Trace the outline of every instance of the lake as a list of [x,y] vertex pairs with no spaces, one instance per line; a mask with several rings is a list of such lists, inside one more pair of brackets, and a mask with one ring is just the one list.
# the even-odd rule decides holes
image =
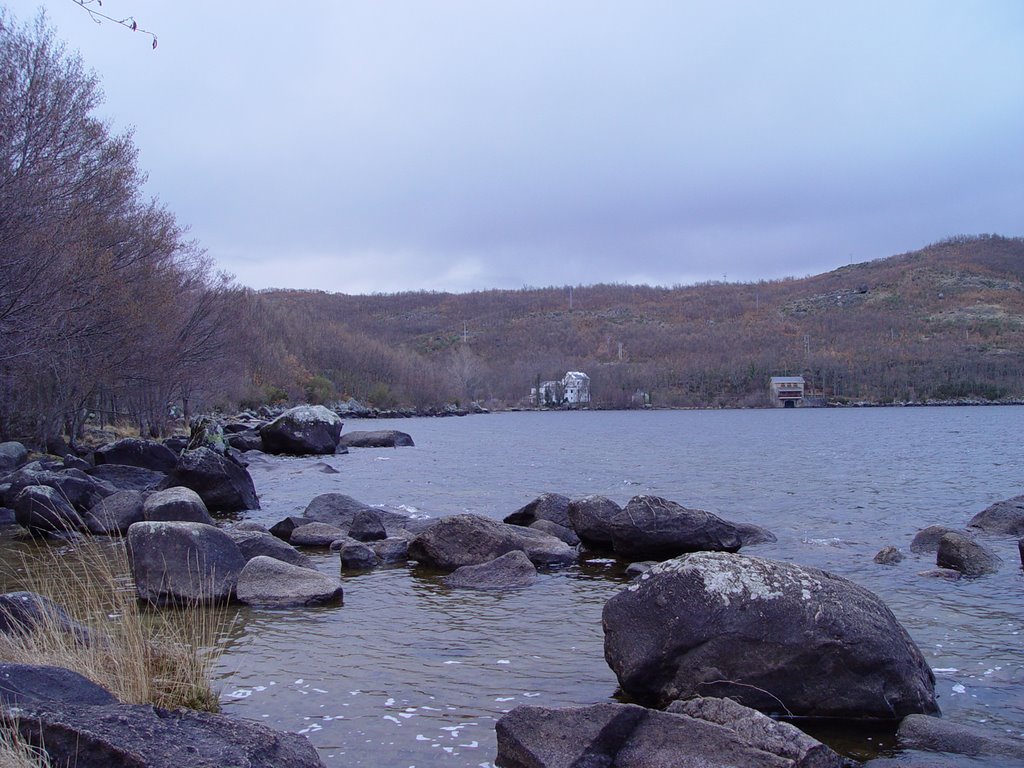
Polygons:
[[[500,519],[545,491],[578,497],[596,492],[623,504],[636,494],[651,494],[773,530],[779,542],[743,549],[744,553],[823,568],[851,579],[881,596],[908,630],[935,671],[944,718],[1024,735],[1024,581],[1014,538],[986,539],[1005,561],[997,575],[955,582],[918,575],[934,566],[934,557],[910,555],[909,543],[919,529],[935,523],[958,527],[994,501],[1024,493],[1023,407],[1000,407],[510,413],[453,418],[346,422],[345,430],[399,429],[413,436],[416,448],[351,450],[348,455],[298,459],[258,455],[250,467],[263,508],[249,517],[268,525],[300,512],[316,494],[339,491],[367,503],[431,517],[469,511]],[[329,766],[491,766],[495,752],[494,721],[516,705],[573,706],[615,700],[616,679],[604,661],[601,606],[627,582],[623,563],[598,557],[570,568],[546,573],[534,587],[499,594],[446,589],[435,576],[403,566],[344,576],[345,606],[297,610],[239,610],[218,669],[224,711],[306,734]],[[891,733],[830,733],[835,745],[861,756],[887,750]],[[909,556],[897,566],[876,565],[872,557],[888,544],[899,547]],[[339,559],[326,553],[314,556],[322,571],[338,573]]]

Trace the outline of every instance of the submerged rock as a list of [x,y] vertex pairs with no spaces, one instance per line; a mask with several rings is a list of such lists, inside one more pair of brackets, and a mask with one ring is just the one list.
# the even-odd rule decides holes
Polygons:
[[452,570],[467,565],[477,565],[490,561],[507,553],[522,548],[520,540],[512,528],[480,515],[462,514],[443,518],[418,535],[409,545],[409,557],[424,565],[445,570]]
[[638,701],[663,705],[675,699],[702,696],[728,697],[767,713],[803,717],[898,720],[910,713],[936,714],[935,678],[917,646],[878,596],[845,579],[814,568],[727,553],[698,553],[659,563],[605,603],[602,620],[605,633],[605,655],[623,690]]
[[997,756],[1024,761],[1024,739],[1010,737],[1003,733],[980,727],[948,722],[939,718],[920,715],[910,715],[901,722],[897,734],[897,742],[900,748],[974,756]]
[[920,530],[914,537],[910,545],[911,552],[917,554],[927,554],[937,552],[940,540],[947,533],[963,533],[963,531],[939,525],[933,525]]

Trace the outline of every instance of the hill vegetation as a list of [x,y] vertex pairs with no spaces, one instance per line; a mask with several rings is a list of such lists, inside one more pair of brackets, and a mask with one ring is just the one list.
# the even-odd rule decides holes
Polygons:
[[814,277],[737,284],[717,282],[671,288],[613,285],[485,291],[462,294],[426,292],[357,296],[312,291],[272,290],[253,295],[262,315],[263,373],[254,379],[277,387],[277,395],[326,400],[349,395],[381,407],[475,401],[500,407],[520,404],[536,379],[560,378],[567,370],[584,370],[591,378],[595,406],[635,406],[640,391],[660,406],[749,406],[765,404],[767,379],[773,375],[803,375],[814,392],[834,401],[890,402],[966,398],[994,400],[1024,397],[1024,239],[985,235],[952,238],[911,253],[848,266]]

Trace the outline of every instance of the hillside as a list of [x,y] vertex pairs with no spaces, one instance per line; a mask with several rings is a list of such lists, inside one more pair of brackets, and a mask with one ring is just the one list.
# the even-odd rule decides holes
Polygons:
[[521,401],[537,378],[560,378],[567,369],[588,372],[596,406],[627,407],[637,389],[649,393],[655,406],[757,405],[763,403],[769,375],[804,374],[813,390],[831,398],[883,402],[966,397],[993,399],[1024,397],[1024,238],[984,236],[953,238],[910,253],[844,267],[818,276],[751,283],[712,283],[672,288],[608,285],[485,291],[462,294],[427,292],[358,296],[310,291],[267,291],[256,294],[266,340],[259,384],[316,400],[349,394],[383,407],[473,400],[511,407]]

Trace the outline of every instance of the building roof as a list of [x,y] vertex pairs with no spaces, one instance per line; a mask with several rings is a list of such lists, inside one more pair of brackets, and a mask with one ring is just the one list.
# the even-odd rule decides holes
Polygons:
[[801,376],[774,376],[770,378],[771,383],[788,384],[803,384],[805,379]]

